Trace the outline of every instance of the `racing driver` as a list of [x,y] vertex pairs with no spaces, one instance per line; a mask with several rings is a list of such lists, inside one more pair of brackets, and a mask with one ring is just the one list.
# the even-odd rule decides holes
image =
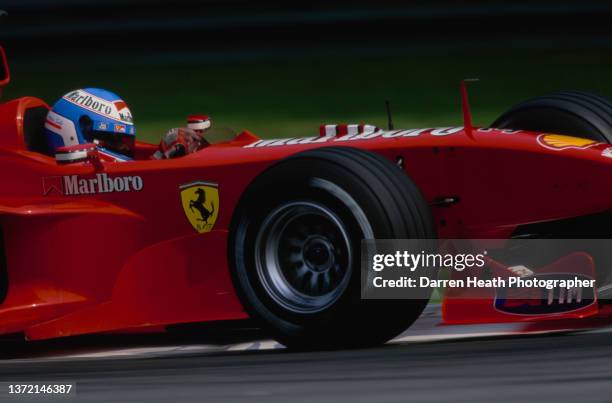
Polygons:
[[[71,146],[79,144],[94,143],[99,152],[101,159],[105,161],[128,161],[134,159],[135,143],[135,129],[130,111],[126,103],[118,96],[110,91],[94,88],[72,90],[55,103],[47,115],[45,125],[45,131],[50,152],[54,155],[58,147]],[[158,149],[150,159],[163,159],[179,157],[196,151],[207,146],[208,142],[203,137],[206,130],[211,127],[211,121],[206,115],[193,115],[188,117],[187,128],[172,128],[163,136]]]

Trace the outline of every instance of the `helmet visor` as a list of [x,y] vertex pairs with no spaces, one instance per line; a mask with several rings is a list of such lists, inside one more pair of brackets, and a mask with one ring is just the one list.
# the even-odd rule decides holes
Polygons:
[[128,135],[120,133],[116,133],[100,131],[93,131],[92,136],[94,143],[101,147],[126,156],[133,159],[135,144],[135,135]]

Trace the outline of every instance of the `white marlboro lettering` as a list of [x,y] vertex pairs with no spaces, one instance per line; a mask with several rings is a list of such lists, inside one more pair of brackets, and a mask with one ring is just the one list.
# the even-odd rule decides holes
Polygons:
[[372,139],[381,136],[384,132],[381,130],[374,132],[369,132],[361,134],[348,134],[345,136],[337,138],[333,140],[334,142],[351,141],[357,140]]
[[445,128],[441,128],[435,129],[431,131],[431,135],[436,136],[444,136],[456,133],[457,132],[463,130],[463,127],[447,127]]
[[286,145],[305,144],[309,144],[326,142],[332,138],[336,136],[335,135],[333,136],[316,136],[303,138],[299,138],[291,139],[286,142]]
[[78,176],[74,175],[72,176],[65,176],[63,177],[64,189],[64,194],[68,194],[69,195],[74,194],[78,194],[79,193],[78,188]]
[[332,130],[327,127],[333,125],[326,125],[324,131],[325,135],[321,136],[296,138],[259,140],[247,145],[242,148],[254,148],[278,146],[285,146],[332,142],[348,142],[356,140],[370,140],[378,138],[385,139],[403,137],[418,137],[423,134],[428,133],[433,136],[448,136],[462,131],[463,127],[424,128],[419,129],[397,130],[388,131],[376,130],[376,126],[364,125],[363,133],[355,134],[355,127],[359,125],[347,125],[348,134],[339,137],[335,133],[335,127],[331,136]]
[[144,186],[143,179],[139,176],[126,176],[110,177],[105,173],[98,173],[94,178],[83,178],[76,175],[65,176],[61,177],[63,184],[63,195],[87,195],[105,193],[141,191]]

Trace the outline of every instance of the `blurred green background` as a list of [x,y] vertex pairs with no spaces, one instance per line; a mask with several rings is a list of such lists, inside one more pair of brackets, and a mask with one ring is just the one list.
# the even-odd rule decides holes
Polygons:
[[80,68],[78,64],[48,66],[43,70],[36,66],[15,62],[12,67],[13,80],[4,97],[35,95],[51,103],[69,90],[89,86],[105,88],[116,92],[126,100],[132,110],[139,134],[143,139],[156,140],[168,128],[183,125],[188,113],[206,113],[213,117],[214,125],[249,130],[263,137],[305,136],[315,134],[322,123],[363,122],[384,126],[386,122],[384,100],[390,99],[396,127],[406,127],[461,125],[459,82],[463,77],[479,77],[481,81],[470,85],[471,102],[476,124],[485,126],[492,122],[503,110],[524,99],[560,89],[583,89],[612,95],[612,53],[599,51],[558,53],[529,52],[437,55],[427,53],[410,57],[346,57],[341,60],[321,60],[317,58],[300,58],[289,60],[256,60],[235,62],[129,64],[125,66],[118,64]]
[[[40,97],[51,104],[69,90],[86,87],[101,87],[118,93],[130,105],[140,138],[156,142],[168,128],[184,125],[187,114],[208,113],[217,127],[230,127],[236,130],[248,129],[265,138],[315,135],[321,123],[368,123],[384,126],[386,121],[384,101],[390,100],[396,127],[461,125],[459,83],[462,78],[481,78],[469,87],[475,123],[486,127],[503,111],[521,100],[562,89],[579,89],[612,96],[612,51],[609,19],[612,9],[608,2],[588,1],[581,3],[538,2],[517,6],[503,2],[435,2],[436,8],[429,3],[381,1],[376,7],[370,2],[357,2],[361,9],[346,3],[314,7],[300,5],[243,11],[211,0],[204,9],[177,0],[172,7],[164,2],[130,14],[129,7],[118,23],[99,24],[112,9],[94,0],[95,10],[74,7],[58,10],[58,2],[40,0],[36,9],[13,0],[4,32],[14,79],[4,93],[4,99],[27,95]],[[60,19],[55,25],[41,25],[46,14],[56,12]],[[136,0],[118,2],[133,7],[143,6]],[[568,23],[576,20],[580,27]]]

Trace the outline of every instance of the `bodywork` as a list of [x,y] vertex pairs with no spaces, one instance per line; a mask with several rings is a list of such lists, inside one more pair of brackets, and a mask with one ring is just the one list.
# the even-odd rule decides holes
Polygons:
[[[43,339],[98,332],[159,327],[179,323],[242,319],[247,318],[230,281],[227,254],[228,232],[234,209],[248,185],[262,172],[277,161],[304,150],[330,146],[354,147],[376,152],[401,165],[431,205],[440,238],[509,238],[520,226],[606,212],[612,207],[610,147],[606,144],[557,139],[548,134],[483,128],[468,131],[460,127],[375,131],[360,134],[328,135],[264,141],[245,130],[230,141],[210,146],[194,154],[179,159],[156,161],[146,159],[156,147],[139,141],[135,162],[103,162],[100,169],[87,162],[59,165],[52,156],[28,149],[32,134],[25,114],[32,108],[49,108],[42,100],[26,97],[3,103],[0,107],[0,218],[3,256],[2,269],[6,279],[0,307],[0,334],[23,333],[29,339]],[[197,227],[189,201],[181,193],[195,183],[215,190],[218,203],[212,225]],[[203,203],[209,210],[214,197]],[[438,203],[452,197],[453,203]]]

